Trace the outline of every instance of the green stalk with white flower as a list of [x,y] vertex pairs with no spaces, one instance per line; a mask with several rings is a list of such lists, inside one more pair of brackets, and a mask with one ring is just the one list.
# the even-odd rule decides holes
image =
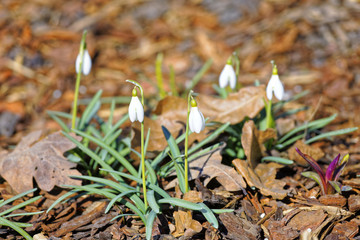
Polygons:
[[273,128],[275,127],[275,123],[273,115],[272,106],[272,98],[274,93],[275,97],[279,100],[282,100],[284,95],[284,88],[279,78],[278,73],[277,67],[273,60],[271,62],[273,66],[272,73],[272,75],[270,79],[266,88],[266,95],[268,99],[268,101],[264,100],[265,109],[266,113],[266,125],[265,129],[269,128]]
[[75,89],[73,106],[72,117],[72,129],[75,129],[76,125],[76,121],[77,109],[79,90],[81,77],[81,74],[88,75],[90,72],[92,64],[91,59],[91,58],[86,48],[86,43],[85,39],[86,39],[87,32],[86,29],[83,33],[80,45],[79,53],[76,59],[75,66],[75,67],[77,74]]
[[[131,80],[127,80],[125,81],[135,85],[134,89],[132,91],[132,97],[131,101],[129,105],[129,117],[131,122],[138,121],[141,123],[141,164],[142,178],[143,192],[145,209],[148,207],[146,191],[147,193],[146,186],[145,166],[144,139],[144,98],[143,89],[140,84],[135,81]],[[137,92],[136,87],[138,87],[140,91],[141,99],[141,103],[137,96]]]
[[[233,67],[233,63],[232,58],[233,60],[233,55],[231,55],[227,60],[227,62],[220,74],[219,77],[219,87],[215,86],[215,90],[219,93],[221,97],[225,99],[227,97],[228,93],[227,86],[231,86],[229,87],[234,91],[236,88],[237,79],[238,75],[235,71]],[[235,57],[235,61],[237,66],[237,73],[238,71],[238,58]]]
[[188,160],[188,143],[189,129],[193,132],[200,133],[205,127],[205,120],[203,115],[198,109],[196,100],[192,97],[193,92],[194,91],[190,90],[188,97],[187,121],[186,127],[185,138],[184,162],[185,188],[185,192],[188,192],[189,188],[189,179],[188,175],[189,171]]

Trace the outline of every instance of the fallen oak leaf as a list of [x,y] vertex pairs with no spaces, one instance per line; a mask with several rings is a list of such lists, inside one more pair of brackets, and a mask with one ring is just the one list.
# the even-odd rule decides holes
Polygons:
[[270,163],[263,163],[259,164],[255,169],[255,171],[250,168],[247,162],[239,159],[232,160],[232,162],[235,167],[240,174],[246,181],[249,186],[258,188],[263,195],[268,196],[272,196],[273,198],[281,200],[287,196],[288,191],[283,188],[286,184],[285,182],[277,179],[275,179],[277,171],[276,172],[277,168],[285,167],[283,165],[272,162]]
[[[52,190],[55,185],[59,186],[64,184],[73,185],[81,185],[80,181],[69,178],[70,175],[82,175],[76,169],[72,169],[77,165],[69,161],[63,155],[63,153],[77,146],[59,132],[54,133],[40,140],[42,130],[31,133],[24,137],[15,148],[13,152],[2,156],[0,160],[0,174],[10,185],[18,193],[33,189],[33,177],[34,177],[40,189],[47,191]],[[81,137],[74,136],[77,140],[81,140]]]

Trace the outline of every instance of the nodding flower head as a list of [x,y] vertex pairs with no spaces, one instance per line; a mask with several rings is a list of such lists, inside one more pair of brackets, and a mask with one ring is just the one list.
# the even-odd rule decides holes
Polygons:
[[224,88],[229,85],[233,89],[235,89],[237,80],[235,71],[232,65],[231,59],[229,59],[223,69],[219,77],[219,86],[222,88]]
[[273,70],[272,75],[270,79],[266,88],[266,94],[268,99],[270,100],[272,99],[273,91],[275,96],[278,100],[282,100],[284,95],[284,89],[283,85],[280,80],[278,75],[277,66],[275,65],[273,65]]
[[132,97],[131,101],[129,105],[129,109],[128,109],[130,121],[132,122],[136,121],[143,122],[144,118],[144,109],[142,104],[137,96],[137,91],[135,87],[132,91]]
[[191,99],[191,107],[189,117],[189,126],[191,131],[193,132],[200,133],[205,127],[205,120],[203,115],[198,109],[196,101],[193,99]]
[[[84,75],[88,75],[90,73],[92,65],[92,61],[88,51],[87,49],[84,49],[83,57],[82,62],[82,72]],[[79,73],[80,65],[80,60],[81,58],[80,53],[79,53],[76,59],[75,68],[76,66],[76,72]]]

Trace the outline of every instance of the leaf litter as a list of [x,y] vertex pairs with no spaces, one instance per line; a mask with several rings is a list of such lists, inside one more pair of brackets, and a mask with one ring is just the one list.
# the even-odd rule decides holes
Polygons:
[[[248,1],[238,9],[240,2],[229,0],[219,7],[217,1],[189,1],[183,5],[171,2],[158,8],[143,1],[118,2],[112,1],[61,4],[55,3],[6,1],[1,12],[1,49],[2,54],[0,80],[1,85],[0,108],[1,113],[7,111],[21,117],[13,127],[15,135],[0,138],[1,159],[10,154],[1,150],[17,144],[28,130],[43,128],[59,129],[57,124],[47,118],[45,110],[49,109],[68,112],[73,98],[73,62],[78,47],[79,31],[85,27],[91,30],[88,47],[91,55],[96,54],[95,73],[83,82],[86,92],[81,97],[90,97],[101,87],[108,96],[124,96],[129,94],[129,87],[120,82],[127,77],[151,79],[146,86],[147,94],[154,95],[156,90],[151,81],[155,80],[154,62],[156,52],[164,52],[165,61],[173,60],[178,89],[184,89],[200,67],[209,58],[213,58],[215,63],[196,88],[199,93],[199,105],[208,107],[209,117],[213,111],[223,111],[216,106],[222,99],[215,99],[212,106],[200,102],[202,95],[215,93],[211,87],[228,56],[237,48],[241,60],[239,81],[243,86],[252,85],[256,78],[263,84],[268,80],[270,70],[269,59],[276,59],[288,94],[294,94],[304,89],[311,89],[311,94],[302,101],[302,106],[309,106],[310,110],[316,108],[320,95],[324,99],[315,117],[321,118],[337,112],[339,116],[334,124],[326,129],[360,125],[358,73],[360,64],[358,57],[359,4],[355,1],[294,2],[290,1]],[[341,196],[318,196],[319,190],[312,181],[301,177],[300,172],[307,169],[305,162],[298,162],[290,167],[273,167],[267,176],[271,181],[278,180],[279,188],[274,189],[266,185],[266,179],[261,179],[257,170],[260,157],[265,154],[257,136],[252,132],[254,150],[254,158],[247,152],[248,159],[253,159],[251,166],[245,160],[240,160],[245,182],[241,185],[250,194],[245,197],[232,192],[225,200],[235,209],[235,213],[225,213],[218,215],[227,232],[216,232],[203,222],[204,233],[199,239],[241,238],[297,239],[326,239],[359,238],[359,224],[358,214],[360,207],[358,177],[360,173],[358,162],[360,158],[359,132],[343,138],[329,139],[305,146],[301,140],[295,144],[315,159],[323,168],[336,153],[350,153],[350,163],[343,173],[342,184],[353,187],[352,191]],[[102,226],[100,217],[78,229],[61,236],[66,239],[107,238],[119,239],[140,237],[144,229],[137,219],[126,217]],[[77,200],[63,204],[50,213],[32,217],[33,227],[31,231],[51,235],[64,223],[79,216],[97,200],[90,197],[84,197]],[[166,144],[159,124],[149,125],[156,138],[148,150],[159,151]],[[179,123],[165,118],[160,121],[165,123],[174,137],[184,130],[184,116]],[[280,133],[308,119],[307,115],[313,111],[299,111]],[[238,113],[234,105],[233,111],[211,118],[220,121],[237,121],[243,113]],[[202,195],[223,191],[224,185],[214,190],[209,182],[206,186],[196,185]],[[10,181],[0,184],[2,198],[11,196]],[[299,160],[291,148],[281,153],[294,161]],[[300,231],[306,227],[308,218],[312,220],[311,231]],[[287,104],[286,110],[296,110],[296,104]],[[170,75],[166,64],[163,68],[165,79]],[[29,209],[42,209],[41,202],[37,203]],[[167,230],[161,233],[164,238],[171,239]],[[119,214],[124,208],[119,208],[108,214]],[[42,192],[48,202],[52,195]],[[7,236],[14,237],[14,232],[6,231]],[[281,191],[288,191],[283,201]],[[26,189],[32,188],[27,179]],[[29,148],[42,140],[38,138]],[[169,223],[165,221],[165,225],[174,225],[174,221]],[[264,212],[265,217],[256,221]],[[258,184],[249,187],[251,181]],[[66,150],[58,153],[61,157]],[[198,194],[189,198],[197,199]],[[177,107],[174,103],[169,109]],[[169,116],[177,114],[174,110]],[[192,215],[192,219],[201,221]]]

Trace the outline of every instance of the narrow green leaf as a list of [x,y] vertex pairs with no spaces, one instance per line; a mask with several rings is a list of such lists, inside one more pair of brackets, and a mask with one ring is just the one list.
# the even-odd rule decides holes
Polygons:
[[28,240],[32,240],[32,237],[26,232],[17,225],[14,223],[2,217],[0,217],[0,225],[6,226],[10,227],[16,231],[26,239]]
[[169,77],[171,92],[173,96],[179,96],[176,85],[175,76],[175,72],[173,67],[172,65],[168,68],[170,69],[169,73]]
[[[67,187],[71,187],[82,191],[86,191],[90,193],[94,193],[105,196],[106,197],[110,199],[116,197],[116,194],[111,193],[109,192],[105,189],[99,189],[91,188],[87,186],[68,186],[64,185]],[[145,224],[146,220],[145,216],[141,210],[141,206],[136,206],[130,202],[123,199],[120,199],[120,203],[123,204],[130,209],[140,217]]]
[[39,196],[32,198],[28,200],[14,206],[0,213],[0,217],[1,216],[5,215],[11,212],[26,206],[36,201],[41,198],[42,198],[42,196]]
[[211,134],[203,140],[197,144],[191,147],[188,152],[189,155],[196,151],[205,145],[212,141],[220,135],[230,124],[229,122],[222,125],[218,128]]
[[295,136],[283,143],[277,144],[275,146],[276,149],[281,150],[297,141],[298,140],[304,137],[305,135],[304,133],[296,136]]
[[318,129],[324,127],[336,118],[337,114],[333,114],[333,115],[329,117],[316,120],[300,126],[293,129],[279,139],[278,143],[282,143],[290,137],[295,134],[308,128]]
[[[110,187],[122,193],[125,192],[127,192],[131,190],[134,190],[134,188],[124,183],[117,183],[113,181],[106,179],[96,177],[86,176],[70,176],[77,179],[84,179],[86,180],[104,184],[105,185]],[[140,209],[143,212],[145,212],[145,206],[142,200],[135,194],[131,194],[129,197]]]
[[[85,138],[89,138],[88,139],[104,149],[105,149],[121,163],[129,172],[135,176],[137,175],[137,173],[136,169],[132,166],[130,162],[129,162],[114,149],[108,145],[100,139],[98,139],[92,136],[78,130],[74,129],[73,131],[77,134]],[[100,163],[99,164],[102,166]]]
[[0,207],[4,206],[18,199],[27,195],[36,191],[38,189],[36,188],[29,190],[25,192],[19,194],[13,197],[1,202],[0,205]]
[[227,213],[234,212],[234,209],[212,209],[210,210],[216,214]]
[[97,112],[99,109],[101,105],[101,103],[99,100],[101,96],[102,92],[102,90],[99,90],[95,95],[89,104],[86,108],[82,115],[80,119],[79,125],[78,129],[83,129],[85,125],[89,123],[93,117]]
[[209,207],[208,207],[203,203],[197,203],[203,208],[200,210],[209,223],[215,228],[218,229],[219,225],[218,221],[216,217]]
[[190,202],[182,199],[174,198],[166,198],[158,200],[158,203],[165,203],[173,205],[184,208],[192,210],[202,211],[203,207],[196,203]]
[[160,213],[160,208],[155,198],[155,194],[154,190],[151,190],[147,192],[147,197],[149,205],[153,211],[157,214]]
[[[111,173],[116,174],[120,176],[124,177],[137,182],[137,183],[142,184],[142,179],[134,176],[132,175],[117,171],[113,170],[101,169],[102,170]],[[147,185],[150,189],[152,189],[160,195],[165,198],[170,198],[170,195],[165,191],[158,186],[157,186],[154,184],[148,182]]]
[[70,130],[68,126],[56,115],[54,114],[50,114],[49,112],[50,117],[52,118],[59,124],[63,131],[68,132],[70,132]]
[[123,197],[130,194],[134,193],[138,193],[138,191],[134,190],[128,190],[130,191],[122,192],[122,193],[117,195],[116,197],[112,198],[107,207],[105,210],[105,213],[109,213],[108,212],[112,207],[115,203],[116,202]]
[[[96,161],[102,168],[110,170],[114,170],[110,166],[103,161],[102,161],[100,157],[88,148],[86,147],[85,146],[70,135],[67,133],[62,131],[63,134],[71,141],[76,144],[78,148],[84,152],[86,154]],[[117,180],[121,180],[122,179],[117,176],[115,176],[113,177]]]
[[71,114],[57,111],[47,111],[47,112],[50,116],[52,115],[60,117],[67,119],[70,119],[68,120],[72,119],[72,115]]
[[356,131],[358,128],[359,127],[355,127],[351,128],[348,128],[332,131],[321,134],[309,139],[304,143],[309,144],[313,142],[317,141],[321,139],[330,137],[339,135],[346,134]]
[[294,163],[293,160],[291,160],[279,157],[271,156],[266,156],[262,158],[261,161],[262,162],[268,161],[280,163],[281,164],[290,165]]
[[108,137],[112,135],[115,131],[119,129],[119,128],[128,118],[128,114],[127,114],[123,116],[119,121],[115,123],[112,127],[105,135],[103,139],[105,142],[108,138]]
[[110,108],[110,112],[106,125],[106,130],[105,134],[110,130],[112,125],[114,112],[115,110],[115,103],[114,99],[112,99]]
[[157,85],[159,92],[160,97],[161,99],[165,97],[166,95],[166,93],[164,89],[163,79],[162,70],[163,55],[162,53],[158,53],[156,59],[156,64],[155,69],[156,73]]
[[151,240],[152,238],[152,230],[154,221],[157,214],[156,212],[152,210],[148,215],[146,221],[146,240]]
[[110,222],[111,222],[119,218],[126,216],[138,216],[135,214],[121,214],[111,219]]
[[[4,216],[4,218],[8,218],[22,216],[30,216],[43,213],[45,211],[39,211],[37,212],[29,212],[23,213],[11,214]],[[30,225],[32,225],[31,223]]]
[[156,174],[154,170],[151,166],[151,165],[147,159],[145,162],[147,174],[151,183],[154,184],[158,183],[157,182],[157,179]]

